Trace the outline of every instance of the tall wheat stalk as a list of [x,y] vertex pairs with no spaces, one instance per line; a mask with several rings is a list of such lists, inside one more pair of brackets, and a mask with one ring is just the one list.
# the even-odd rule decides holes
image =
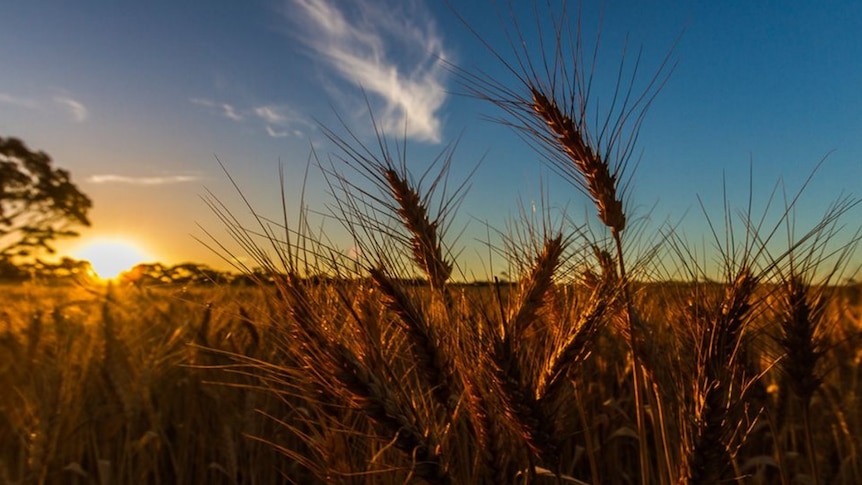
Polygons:
[[[539,54],[528,48],[522,24],[512,14],[511,60],[507,60],[496,48],[483,41],[491,52],[515,78],[515,86],[510,87],[495,79],[462,72],[462,79],[472,95],[491,101],[513,119],[502,121],[521,132],[527,142],[550,162],[551,167],[589,197],[597,209],[598,219],[609,229],[615,250],[622,305],[633,365],[632,383],[640,452],[640,481],[645,485],[654,475],[647,448],[645,407],[642,395],[645,375],[636,342],[639,338],[624,254],[623,234],[627,220],[624,208],[623,180],[647,108],[666,79],[667,57],[638,96],[634,92],[638,61],[627,73],[625,58],[618,71],[611,102],[604,106],[595,106],[592,96],[593,67],[584,52],[579,25],[572,27],[565,5],[559,13],[548,7],[547,16],[554,20],[545,32],[543,19],[536,18]],[[594,123],[588,117],[594,109],[599,113]],[[592,60],[593,64],[599,48],[597,41]]]
[[700,340],[697,347],[697,357],[694,416],[694,431],[685,470],[682,474],[688,484],[708,484],[720,482],[732,465],[733,449],[741,421],[741,388],[746,385],[744,371],[745,355],[744,332],[751,319],[752,308],[751,301],[758,281],[747,268],[743,268],[727,286],[724,297],[713,313],[700,322]]
[[811,412],[811,400],[820,388],[825,378],[822,361],[828,349],[826,307],[830,297],[832,282],[841,276],[862,235],[858,231],[847,243],[833,247],[830,242],[837,236],[837,220],[860,201],[844,198],[832,204],[823,216],[816,232],[807,237],[804,245],[793,245],[795,222],[791,216],[786,220],[787,236],[791,248],[788,252],[787,263],[779,268],[779,286],[776,299],[777,335],[772,336],[783,354],[778,365],[785,378],[784,383],[793,393],[801,404],[802,422],[811,481],[816,485],[823,481],[818,463]]
[[812,481],[816,485],[821,481],[816,455],[811,424],[811,414],[810,401],[823,380],[817,369],[825,348],[820,328],[823,322],[823,313],[825,300],[814,295],[812,289],[798,277],[793,276],[786,281],[782,290],[784,314],[779,322],[780,336],[777,340],[785,355],[780,363],[780,367],[787,377],[787,384],[802,404],[802,416],[806,447],[806,455],[808,459]]
[[555,471],[559,466],[560,444],[553,417],[536,392],[536,383],[525,364],[525,356],[532,354],[522,346],[527,339],[526,330],[536,321],[536,315],[546,303],[546,297],[553,283],[552,278],[560,262],[564,247],[562,235],[546,239],[541,252],[537,255],[532,269],[525,279],[516,301],[514,311],[493,335],[490,358],[495,386],[499,391],[505,414],[515,430],[524,440],[545,466],[551,466]]

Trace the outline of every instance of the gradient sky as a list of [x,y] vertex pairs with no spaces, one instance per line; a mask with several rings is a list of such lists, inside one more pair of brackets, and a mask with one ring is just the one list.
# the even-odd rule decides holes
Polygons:
[[[502,67],[441,0],[266,0],[197,2],[157,0],[143,2],[34,0],[0,3],[0,135],[20,137],[32,148],[47,151],[94,201],[93,226],[59,248],[66,250],[98,236],[121,236],[141,243],[152,255],[168,263],[192,261],[224,266],[192,236],[204,234],[198,226],[228,238],[201,197],[208,189],[239,215],[246,212],[215,159],[221,159],[259,212],[280,220],[279,163],[284,164],[287,201],[298,203],[311,146],[324,157],[332,150],[318,123],[342,133],[336,113],[366,142],[373,142],[363,89],[382,128],[398,136],[406,131],[410,144],[409,166],[420,172],[445,144],[459,139],[451,178],[460,182],[482,159],[454,226],[467,259],[484,255],[485,222],[505,232],[507,220],[546,191],[552,207],[565,207],[574,220],[592,218],[595,212],[572,187],[560,181],[510,129],[484,120],[501,114],[492,105],[467,97],[442,58],[471,72],[478,69],[513,87]],[[828,159],[804,194],[798,212],[798,225],[811,224],[840,193],[862,194],[862,1],[663,2],[606,0],[602,9],[584,1],[582,25],[586,40],[593,39],[601,17],[603,33],[597,79],[615,72],[626,35],[631,49],[643,48],[641,81],[645,81],[672,48],[676,68],[651,107],[639,137],[639,160],[629,195],[634,216],[649,216],[655,229],[665,221],[680,222],[679,230],[697,246],[705,239],[699,196],[712,217],[721,219],[722,177],[728,180],[728,197],[739,207],[745,206],[751,166],[756,207],[764,207],[766,194],[779,179],[794,193],[824,155]],[[508,54],[502,25],[508,14],[491,0],[451,2],[484,39]],[[322,213],[331,202],[323,177],[313,168],[306,184],[306,203]],[[318,221],[341,249],[351,247],[335,220]],[[533,19],[532,2],[514,2],[518,18]],[[845,219],[852,231],[860,222],[858,209]]]

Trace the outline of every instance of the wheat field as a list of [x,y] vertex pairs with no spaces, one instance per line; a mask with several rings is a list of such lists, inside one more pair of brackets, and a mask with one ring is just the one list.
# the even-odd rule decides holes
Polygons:
[[[222,198],[206,199],[245,255],[254,261],[256,285],[54,285],[37,282],[3,288],[0,355],[0,483],[123,484],[127,483],[562,484],[862,484],[862,300],[862,287],[847,283],[859,234],[844,227],[858,201],[850,197],[837,200],[811,228],[797,228],[793,215],[799,197],[790,195],[776,213],[731,209],[708,221],[716,257],[706,262],[671,226],[649,233],[638,225],[626,188],[638,182],[630,167],[639,125],[670,70],[663,63],[637,92],[620,69],[619,99],[597,124],[590,113],[589,62],[559,46],[581,46],[560,22],[548,35],[561,42],[544,58],[513,45],[511,56],[497,55],[514,75],[511,84],[454,68],[468,94],[487,101],[594,210],[594,228],[547,210],[518,219],[487,246],[511,268],[511,279],[468,284],[451,229],[468,181],[449,180],[455,150],[446,147],[432,162],[414,160],[370,119],[377,141],[368,145],[349,129],[324,129],[334,154],[313,154],[333,194],[332,212],[360,249],[348,256],[310,226],[303,200],[295,225],[256,214],[255,226],[239,220]],[[235,257],[217,238],[208,245]]]
[[[308,284],[298,278],[259,288],[89,288],[39,286],[6,288],[0,373],[5,391],[0,399],[0,434],[4,443],[0,464],[3,483],[455,483],[636,483],[641,475],[631,353],[618,299],[609,300],[607,287],[578,287],[548,281],[543,269],[560,241],[552,239],[536,257],[534,271],[520,283],[492,286],[450,285],[438,291],[377,273],[363,280]],[[642,391],[647,441],[647,483],[812,483],[815,469],[821,483],[858,483],[861,468],[857,454],[862,416],[858,399],[862,307],[859,287],[806,287],[793,280],[788,285],[745,288],[740,280],[729,283],[637,285],[633,291],[641,339]],[[732,308],[745,323],[738,341],[717,343],[728,336],[713,334]],[[731,355],[715,354],[716,345],[736,346]]]

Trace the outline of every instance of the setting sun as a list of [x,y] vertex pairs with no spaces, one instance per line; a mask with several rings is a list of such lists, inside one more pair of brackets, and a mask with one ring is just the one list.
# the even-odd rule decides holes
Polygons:
[[146,262],[151,257],[136,244],[122,239],[99,239],[88,242],[74,253],[77,258],[89,261],[93,270],[101,279],[113,279],[138,264]]

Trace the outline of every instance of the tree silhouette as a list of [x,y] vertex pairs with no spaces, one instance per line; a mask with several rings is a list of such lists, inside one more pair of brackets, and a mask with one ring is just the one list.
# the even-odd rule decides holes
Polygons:
[[76,225],[90,226],[87,213],[92,206],[92,201],[72,183],[68,171],[53,167],[51,157],[42,151],[33,152],[20,139],[0,137],[0,261],[8,262],[17,257],[30,255],[39,250],[54,251],[50,244],[54,239],[78,235],[70,228]]

